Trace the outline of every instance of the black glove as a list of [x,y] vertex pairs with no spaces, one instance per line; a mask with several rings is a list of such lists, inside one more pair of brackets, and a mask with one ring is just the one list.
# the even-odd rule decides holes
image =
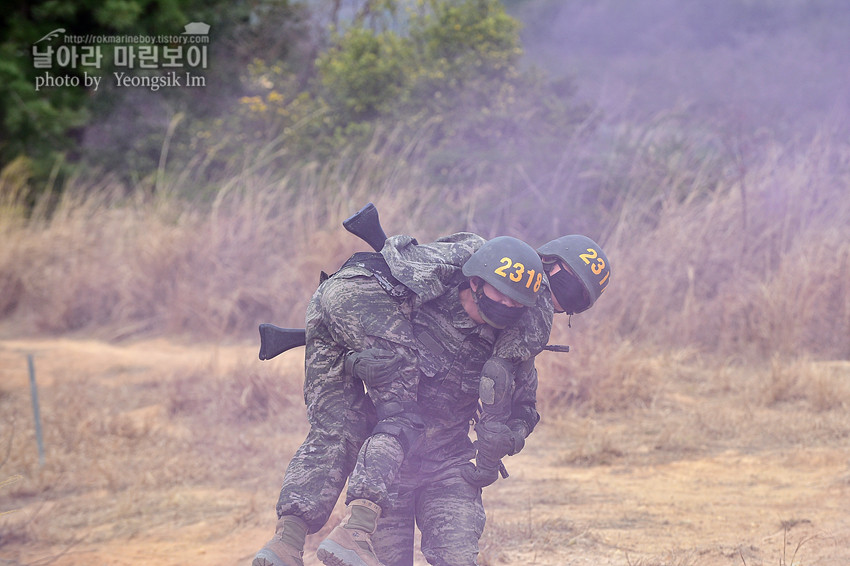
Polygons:
[[479,458],[483,455],[488,462],[494,461],[497,463],[505,456],[514,454],[521,450],[524,444],[524,438],[519,435],[505,424],[497,422],[478,422],[475,427],[478,438],[477,445]]
[[461,470],[462,475],[467,482],[477,487],[482,488],[494,483],[498,478],[501,458],[513,452],[515,445],[514,432],[505,424],[493,421],[484,423],[480,422],[476,424],[475,428],[478,438],[475,444],[477,449],[475,468],[465,467]]
[[515,419],[508,422],[508,427],[512,434],[513,445],[512,450],[508,455],[514,455],[520,452],[524,447],[525,443],[525,439],[528,435],[528,426],[523,420]]
[[491,469],[471,465],[465,465],[461,470],[462,477],[470,484],[476,487],[481,488],[488,486],[495,482],[498,479],[499,471],[497,467]]
[[396,376],[399,369],[405,361],[402,356],[392,351],[376,348],[369,348],[359,352],[350,351],[345,355],[344,364],[345,373],[360,379],[368,386],[375,387],[392,381]]

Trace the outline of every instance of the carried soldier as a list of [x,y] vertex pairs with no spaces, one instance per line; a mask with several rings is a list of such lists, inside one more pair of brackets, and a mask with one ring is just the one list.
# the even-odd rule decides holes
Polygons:
[[[408,236],[384,237],[381,229],[370,244],[381,252],[355,254],[332,276],[324,276],[310,303],[306,316],[305,397],[311,430],[288,466],[277,507],[278,523],[275,535],[256,555],[253,566],[302,566],[304,538],[324,525],[348,479],[347,518],[319,545],[318,556],[325,564],[354,566],[409,563],[412,559],[414,515],[422,533],[422,551],[430,563],[474,565],[484,521],[481,488],[496,480],[502,457],[518,452],[538,421],[534,358],[547,344],[554,310],[572,314],[590,308],[608,283],[610,270],[605,254],[590,239],[572,235],[550,242],[537,251],[516,238],[502,237],[487,241],[471,233],[454,234],[423,246]],[[435,517],[419,516],[420,509],[453,509],[451,533]],[[276,355],[271,338],[265,335],[260,358]],[[470,423],[476,421],[478,457],[468,434]],[[544,268],[552,274],[552,289]],[[265,324],[261,333],[276,329]]]

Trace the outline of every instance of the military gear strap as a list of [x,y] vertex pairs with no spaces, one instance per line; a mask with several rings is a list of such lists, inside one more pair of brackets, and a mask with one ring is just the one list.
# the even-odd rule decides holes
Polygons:
[[341,266],[340,270],[353,266],[362,268],[370,271],[384,290],[393,297],[400,298],[404,298],[408,295],[409,291],[405,286],[394,277],[385,259],[380,253],[374,252],[356,252]]
[[404,402],[391,401],[376,404],[376,410],[378,422],[373,430],[373,434],[380,433],[395,437],[401,445],[403,451],[406,455],[412,447],[416,446],[424,431],[424,421],[419,413],[418,405],[414,402]]
[[373,434],[383,433],[393,437],[398,441],[405,455],[409,453],[412,448],[418,445],[418,442],[424,432],[424,424],[421,428],[417,423],[407,424],[403,425],[397,422],[387,421],[379,421],[373,430]]

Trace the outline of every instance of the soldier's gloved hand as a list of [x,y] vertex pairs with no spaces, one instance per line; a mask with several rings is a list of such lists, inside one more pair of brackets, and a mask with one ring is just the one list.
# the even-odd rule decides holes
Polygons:
[[369,348],[359,352],[350,351],[345,355],[344,364],[344,370],[346,374],[359,378],[368,386],[376,387],[389,382],[395,378],[399,369],[405,361],[403,357],[395,352],[378,348]]
[[499,466],[501,458],[511,453],[514,448],[514,434],[508,426],[502,423],[493,421],[494,422],[478,422],[475,427],[478,438],[475,444],[477,449],[475,468],[465,467],[461,472],[465,480],[474,486],[484,488],[497,480],[499,475]]
[[499,475],[498,467],[490,468],[483,468],[479,465],[474,466],[470,465],[466,465],[461,470],[462,477],[470,484],[479,488],[483,488],[492,484],[498,479]]
[[498,461],[506,455],[512,455],[518,452],[524,444],[524,436],[520,441],[519,436],[510,428],[506,424],[498,422],[478,422],[475,427],[478,439],[477,444],[479,458],[483,455],[487,461],[495,461],[498,466]]
[[508,422],[508,427],[511,431],[513,439],[513,443],[512,452],[509,452],[509,455],[514,455],[520,452],[524,447],[525,443],[525,439],[528,435],[528,429],[527,425],[523,420],[515,419]]

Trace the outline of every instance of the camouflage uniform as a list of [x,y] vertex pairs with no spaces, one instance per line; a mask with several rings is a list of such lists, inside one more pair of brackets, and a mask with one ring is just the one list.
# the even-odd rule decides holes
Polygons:
[[[295,515],[306,521],[309,532],[316,532],[325,524],[354,465],[362,445],[372,432],[377,420],[374,404],[365,392],[362,382],[345,374],[343,368],[345,352],[375,347],[393,351],[403,356],[407,362],[396,380],[385,389],[369,392],[374,396],[406,402],[414,401],[418,377],[415,346],[409,317],[412,310],[446,291],[468,257],[485,242],[475,234],[461,233],[441,239],[427,246],[417,246],[411,238],[399,236],[390,239],[396,244],[386,246],[388,259],[409,283],[411,287],[399,287],[395,297],[389,292],[392,285],[355,260],[322,282],[312,297],[307,309],[304,396],[311,428],[306,438],[288,465],[276,508],[278,516]],[[389,472],[371,467],[365,481],[379,484]],[[381,451],[386,448],[378,441],[371,449]],[[411,254],[407,248],[416,248],[416,254]]]
[[362,349],[380,341],[366,334],[362,324],[361,312],[376,312],[377,308],[392,300],[369,273],[362,268],[352,267],[344,270],[322,283],[314,294],[307,308],[304,394],[310,431],[288,465],[276,508],[278,516],[295,515],[307,522],[309,532],[316,532],[326,523],[352,469],[361,445],[370,434],[377,421],[374,407],[361,382],[346,375],[343,370],[344,354],[350,349]]
[[[372,541],[379,559],[387,566],[409,566],[413,565],[414,528],[417,524],[422,532],[421,549],[429,564],[440,566],[469,566],[477,564],[478,542],[485,524],[485,514],[481,496],[482,490],[467,483],[461,475],[461,468],[470,466],[475,450],[468,434],[470,421],[475,418],[478,407],[478,380],[483,363],[494,353],[510,354],[517,343],[500,337],[494,341],[493,330],[485,325],[470,327],[457,308],[452,308],[451,296],[434,301],[435,316],[450,312],[451,331],[440,336],[447,350],[441,371],[433,376],[419,378],[418,401],[425,419],[425,440],[404,462],[389,504],[385,505]],[[509,418],[522,420],[530,433],[540,419],[536,409],[537,374],[532,357],[518,365]],[[544,333],[548,340],[548,329]]]
[[[396,483],[396,474],[404,456],[393,441],[370,434],[377,420],[374,407],[360,381],[343,374],[344,353],[376,347],[397,352],[406,362],[397,379],[387,387],[368,392],[379,403],[390,400],[411,404],[423,391],[422,381],[426,382],[426,400],[418,405],[429,410],[434,402],[437,413],[463,398],[463,416],[453,413],[450,426],[438,419],[426,428],[424,442],[415,452],[439,460],[445,451],[436,446],[451,448],[451,468],[467,462],[475,454],[468,436],[468,426],[477,405],[479,376],[484,362],[493,353],[498,331],[486,325],[475,325],[459,304],[459,285],[466,281],[460,267],[485,241],[470,233],[459,233],[422,246],[408,236],[393,236],[381,252],[395,280],[385,278],[352,261],[321,284],[311,300],[306,317],[307,342],[304,391],[311,431],[289,464],[277,506],[278,516],[297,515],[305,520],[310,532],[316,532],[327,520],[348,475],[354,467],[347,500],[363,498],[388,506],[387,495]],[[534,321],[533,332],[503,330],[501,356],[512,359],[529,359],[545,345],[551,326],[551,304]],[[455,391],[460,385],[463,396]]]
[[[459,290],[468,285],[468,278],[459,270],[470,255],[484,243],[483,239],[467,233],[460,233],[424,246],[407,236],[397,236],[390,239],[381,251],[395,279],[414,294],[406,302],[410,309],[411,329],[406,339],[413,339],[411,346],[418,350],[418,380],[405,380],[404,387],[410,389],[406,401],[417,399],[417,381],[442,383],[451,371],[462,371],[467,376],[463,384],[464,388],[472,387],[471,398],[477,407],[479,380],[484,363],[494,354],[517,362],[532,359],[548,341],[552,318],[551,306],[543,299],[541,308],[527,309],[518,325],[500,332],[489,325],[475,323],[465,311],[460,301]],[[419,453],[419,442],[402,450],[398,443],[381,434],[374,434],[365,443],[350,478],[346,501],[366,499],[384,507],[406,453]],[[407,409],[420,415],[432,409],[430,400]],[[456,392],[451,391],[449,398],[456,399]],[[474,414],[466,417],[467,424]],[[441,434],[445,428],[434,432]]]

